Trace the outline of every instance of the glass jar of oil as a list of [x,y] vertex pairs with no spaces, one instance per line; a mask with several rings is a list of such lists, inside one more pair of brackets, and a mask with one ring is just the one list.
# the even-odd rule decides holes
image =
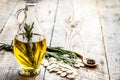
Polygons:
[[[46,39],[44,34],[43,33],[38,21],[35,8],[36,8],[34,4],[31,7],[31,2],[29,6],[29,4],[26,5],[24,9],[19,9],[16,13],[16,20],[19,26],[18,32],[15,37],[14,40],[14,53],[15,57],[21,68],[20,67],[19,73],[20,75],[25,76],[35,76],[39,74],[40,72],[40,68],[39,70],[42,61],[46,53]],[[23,19],[20,23],[20,19],[22,19],[20,15],[23,14]],[[29,3],[28,1],[27,3]]]

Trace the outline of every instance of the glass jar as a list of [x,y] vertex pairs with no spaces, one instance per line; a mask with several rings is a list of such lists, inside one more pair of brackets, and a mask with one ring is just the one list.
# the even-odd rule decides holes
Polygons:
[[[19,70],[19,74],[23,76],[35,76],[39,74],[40,72],[40,66],[43,59],[46,53],[46,39],[40,26],[36,15],[36,11],[35,6],[37,4],[35,1],[35,4],[31,2],[27,2],[24,9],[19,9],[16,13],[16,19],[18,20],[16,20],[19,26],[18,32],[17,33],[14,39],[14,54],[17,61],[20,65],[21,68]],[[27,1],[31,1],[29,0],[24,0]],[[20,20],[20,19],[22,19],[21,23]],[[21,18],[21,14],[23,14],[22,16]],[[32,1],[34,0],[32,0],[30,0]],[[35,0],[36,1],[38,0]]]

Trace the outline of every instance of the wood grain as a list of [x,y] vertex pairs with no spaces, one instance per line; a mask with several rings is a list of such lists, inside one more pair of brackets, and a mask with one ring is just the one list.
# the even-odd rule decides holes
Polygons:
[[[7,20],[8,21],[4,24],[4,28],[3,28],[1,33],[0,36],[0,40],[1,44],[2,42],[6,43],[11,44],[12,40],[13,40],[16,33],[17,33],[18,27],[17,23],[15,21],[15,14],[17,10],[23,7],[24,6],[19,4],[22,2],[18,2],[17,5],[19,6],[14,6],[14,8],[11,14]],[[7,8],[6,10],[8,10]],[[12,4],[11,5],[12,7]],[[6,13],[7,13],[7,12],[6,11]]]
[[0,0],[0,34],[2,32],[3,28],[4,28],[7,21],[11,14],[14,9],[15,5],[16,7],[17,1],[15,0],[9,0],[11,1],[5,0]]
[[[77,71],[79,72],[79,76],[77,76],[77,79],[80,80],[109,80],[109,78],[106,64],[105,53],[103,46],[104,46],[103,44],[101,28],[99,20],[98,9],[97,5],[96,0],[65,0],[67,1],[60,0],[59,3],[58,9],[55,26],[54,31],[54,33],[52,41],[52,46],[61,46],[67,49],[78,52],[85,56],[86,57],[91,57],[97,60],[99,65],[98,69],[92,70],[84,68],[81,68]],[[67,4],[67,8],[66,6]],[[82,52],[84,53],[81,53]]]
[[51,35],[52,37],[52,32],[54,24],[55,17],[56,15],[57,1],[58,0],[41,0],[38,6],[37,7],[37,16],[41,27],[46,37],[47,42],[47,46],[49,46],[51,42],[51,37],[52,39]]
[[[17,1],[15,0],[7,1],[9,0],[1,0],[0,3],[0,23],[1,21],[0,28],[0,41],[2,44],[2,42],[11,44],[9,43],[11,43],[11,39],[10,42],[7,38],[11,36],[9,34],[5,40],[5,36],[2,34],[7,34],[5,33],[10,34],[8,33],[9,29],[4,33],[4,28],[6,28],[6,24],[8,20],[13,13],[11,12],[13,12],[15,7],[17,3]],[[9,80],[7,79],[6,79],[8,74],[12,71],[9,72],[9,71],[11,68],[15,68],[16,65],[14,65],[15,63],[15,59],[13,58],[13,54],[8,52],[2,51],[0,51],[0,72],[3,74],[0,74],[0,80]]]
[[116,1],[109,0],[103,1],[105,0],[102,0],[98,1],[99,3],[100,12],[101,16],[101,24],[104,36],[105,47],[106,51],[106,56],[108,63],[109,72],[110,76],[110,78],[109,76],[110,80],[120,80],[120,11],[119,13],[120,9],[120,0],[114,0]]

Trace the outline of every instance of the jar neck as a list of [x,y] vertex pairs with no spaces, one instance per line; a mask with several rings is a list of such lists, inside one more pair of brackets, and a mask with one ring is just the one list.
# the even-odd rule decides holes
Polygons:
[[16,12],[16,21],[19,26],[19,28],[17,32],[20,33],[24,32],[24,28],[25,24],[32,25],[34,22],[34,27],[33,32],[36,33],[44,34],[40,25],[39,22],[37,14],[37,6],[33,5],[35,6],[27,5],[24,7],[26,8],[20,9]]
[[25,5],[25,9],[27,13],[31,13],[32,14],[36,12],[36,6],[34,5]]
[[[31,23],[34,22],[35,19],[38,18],[36,17],[37,15],[36,7],[35,6],[31,6],[29,5],[30,6],[26,5],[25,10],[26,10],[26,21],[25,22],[27,23],[28,22],[28,23],[30,22]],[[31,22],[31,21],[33,21]]]
[[26,9],[25,7],[26,11],[26,19],[25,23],[31,25],[33,22],[34,24],[34,29],[32,29],[36,32],[34,33],[39,33],[43,35],[44,35],[44,34],[40,25],[39,22],[37,14],[37,7],[36,6],[26,5]]
[[34,6],[38,4],[39,2],[39,0],[23,0],[25,1],[25,5],[32,6]]

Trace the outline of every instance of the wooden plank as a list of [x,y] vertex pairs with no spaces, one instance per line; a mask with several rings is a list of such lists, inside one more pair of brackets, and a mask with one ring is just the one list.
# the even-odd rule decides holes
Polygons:
[[[15,21],[15,14],[17,10],[23,7],[23,5],[20,5],[20,2],[16,4],[19,6],[15,6],[11,14],[11,15],[7,20],[6,24],[4,24],[4,28],[3,28],[1,33],[0,36],[0,42],[3,43],[7,43],[11,44],[12,40],[13,40],[15,35],[16,35],[18,28],[18,26],[16,22]],[[14,3],[14,2],[13,1],[13,3]]]
[[99,0],[99,5],[101,17],[101,25],[103,30],[104,38],[106,53],[108,63],[110,78],[109,76],[110,80],[120,80],[120,0],[114,0],[116,1],[110,0]]
[[[41,26],[42,26],[45,33],[46,34],[47,44],[47,45],[51,44],[48,42],[50,42],[51,34],[53,26],[55,13],[56,6],[57,0],[53,0],[49,1],[50,0],[43,0],[45,1],[40,1],[39,5],[36,7],[38,7],[37,11],[38,9],[38,19],[40,19],[39,21]],[[18,28],[14,18],[15,16],[15,12],[19,9],[24,8],[24,6],[23,2],[19,2],[15,8],[12,14],[5,25],[5,26],[1,34],[0,35],[0,42],[6,43],[4,42],[11,44],[11,42],[14,38],[15,34],[16,35]],[[44,71],[44,68],[41,66],[42,67],[41,72],[41,74],[39,76],[31,78],[27,78],[21,77],[17,74],[18,68],[18,63],[17,65],[15,58],[14,61],[13,60],[11,65],[9,64],[10,65],[6,67],[8,68],[5,67],[6,65],[2,66],[6,68],[2,68],[1,71],[1,72],[5,72],[5,74],[0,75],[0,77],[3,77],[0,79],[5,80],[15,80],[19,79],[24,80],[30,80],[35,79],[35,78],[39,80],[40,79],[42,79]],[[13,59],[11,57],[7,57],[4,52],[0,52],[0,53],[4,54],[4,57],[9,59]],[[4,59],[1,59],[0,66],[4,63],[6,63],[8,65],[7,63],[2,61]],[[1,55],[0,55],[1,58],[3,56]],[[13,58],[13,55],[12,56]]]
[[[0,80],[10,80],[10,79],[6,79],[6,76],[8,76],[10,73],[13,73],[14,71],[11,71],[11,69],[14,69],[15,68],[15,69],[18,68],[18,65],[16,66],[15,64],[16,64],[16,60],[14,59],[14,57],[12,53],[6,52],[3,53],[3,57],[1,58],[1,60],[0,60],[0,67],[1,69],[0,69],[0,72],[3,74],[0,74]],[[11,76],[11,77],[15,77],[15,76]],[[12,79],[12,80],[15,80],[15,79]],[[1,56],[1,54],[0,55]],[[10,71],[9,70],[10,70]],[[13,74],[12,74],[13,75]]]
[[[65,23],[64,22],[67,16],[68,18],[71,13],[71,8],[72,4],[71,6],[71,0],[56,0],[58,1],[57,6],[56,13],[54,21],[54,23],[53,28],[54,26],[53,31],[52,36],[53,34],[51,41],[50,47],[51,46],[62,46],[58,44],[63,42],[61,41],[65,41],[64,40],[60,40],[61,38],[64,39],[61,37],[64,37],[64,31],[63,33],[59,32],[64,29],[62,29]],[[61,77],[55,73],[50,73],[47,71],[46,70],[45,80],[68,80],[66,79]],[[56,35],[57,38],[55,42],[57,45],[53,45],[53,41],[54,43],[53,39],[56,37],[53,37],[54,35],[55,33],[57,36]],[[54,27],[55,29],[57,24],[55,23],[60,23],[58,24],[59,26],[59,30],[54,30]],[[58,35],[59,33],[61,35]]]
[[[17,1],[15,0],[10,0],[12,1],[4,0],[0,0],[0,14],[1,12],[0,17],[0,23],[1,21],[0,28],[0,35],[1,35],[4,28],[8,20],[12,13],[12,10],[13,12],[15,5],[16,7]],[[7,76],[8,71],[11,67],[9,66],[14,66],[12,64],[14,60],[12,60],[14,59],[10,57],[13,57],[11,55],[13,54],[9,53],[5,53],[5,51],[0,51],[0,72],[3,74],[0,74],[0,80],[5,80],[6,77],[4,76]],[[8,43],[12,41],[8,41],[7,38],[4,42],[4,43]],[[1,39],[3,39],[5,37],[3,36],[1,37],[0,38]],[[1,41],[0,41],[1,43],[3,42]]]
[[55,14],[56,14],[57,0],[44,0],[42,1],[41,1],[37,7],[38,7],[37,11],[38,11],[37,15],[39,20],[40,25],[46,37],[47,42],[47,46],[51,45],[50,44],[51,38],[52,35],[51,35],[54,23]]
[[[78,52],[85,52],[83,53],[84,54],[80,53],[86,57],[91,57],[96,59],[99,65],[98,69],[92,70],[84,68],[81,68],[78,70],[79,74],[77,77],[78,80],[109,80],[109,79],[106,62],[105,56],[104,45],[102,41],[102,33],[100,24],[99,20],[98,9],[97,5],[96,0],[60,0],[59,2],[58,11],[57,13],[55,25],[53,35],[52,41],[51,45],[54,46],[61,46],[67,49]],[[51,78],[49,75],[48,78],[49,79],[54,80],[53,76],[52,79]],[[66,80],[65,77],[64,80]],[[59,80],[61,79],[56,79]]]
[[0,0],[0,33],[1,33],[5,25],[13,10],[17,3],[17,0],[9,0],[11,1],[5,0]]
[[[18,78],[17,72],[18,70],[18,65],[12,53],[3,51],[1,52],[3,55],[3,57],[0,61],[1,61],[0,64],[0,68],[1,68],[0,72],[2,72],[4,73],[0,75],[0,79],[3,80],[17,80]],[[1,33],[0,36],[0,42],[2,43],[6,43],[11,44],[12,40],[13,40],[15,33],[16,35],[17,28],[14,27],[16,27],[14,19],[15,14],[14,16],[16,10],[18,9],[14,7],[17,7],[15,6],[14,5],[13,10],[9,16],[9,18],[7,18],[5,25],[4,23],[4,28],[3,28]],[[11,2],[14,4],[15,4],[15,2]]]

